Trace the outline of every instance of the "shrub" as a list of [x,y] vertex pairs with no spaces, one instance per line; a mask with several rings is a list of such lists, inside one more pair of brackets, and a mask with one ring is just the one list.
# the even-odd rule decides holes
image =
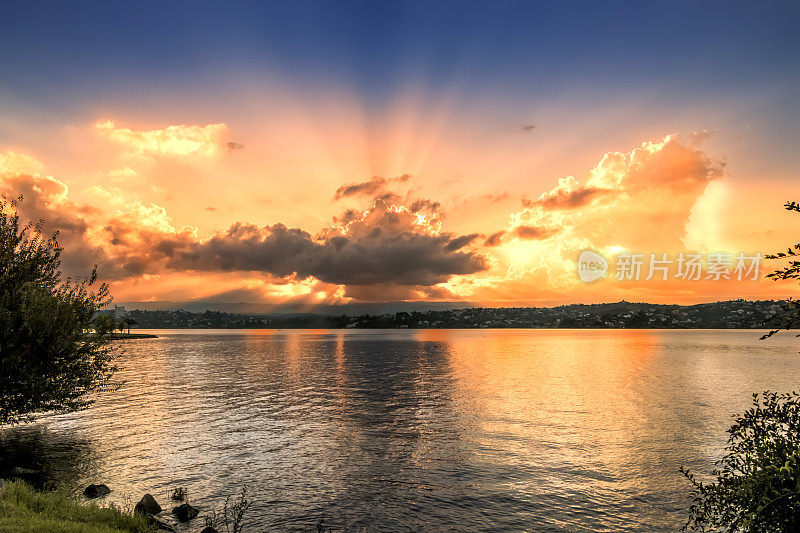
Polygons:
[[101,284],[96,293],[90,290],[97,280],[96,270],[83,280],[62,279],[59,269],[61,250],[55,234],[48,238],[41,234],[42,223],[21,225],[17,207],[21,198],[10,202],[0,197],[0,369],[0,425],[29,420],[35,413],[45,411],[68,411],[80,409],[90,404],[87,394],[102,387],[113,372],[109,345],[104,335],[86,336],[97,309],[109,302],[107,285]]
[[680,469],[694,486],[694,500],[688,521],[683,529],[692,531],[763,532],[796,531],[800,522],[800,395],[794,392],[781,394],[765,391],[761,396],[754,394],[752,407],[737,418],[729,433],[727,452],[714,471],[715,481],[704,483],[686,469]]

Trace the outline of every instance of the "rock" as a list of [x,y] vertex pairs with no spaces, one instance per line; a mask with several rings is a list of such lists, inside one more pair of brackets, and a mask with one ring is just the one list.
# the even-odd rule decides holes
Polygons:
[[151,515],[148,515],[148,522],[152,525],[156,526],[160,530],[162,530],[174,533],[174,528],[167,524],[157,519]]
[[220,533],[216,529],[210,526],[208,526],[204,528],[200,533]]
[[196,517],[200,512],[187,503],[185,503],[175,508],[172,511],[177,517],[179,521],[184,522],[188,521]]
[[150,493],[144,495],[142,499],[138,502],[134,508],[134,512],[136,513],[148,515],[154,515],[159,513],[163,510]]
[[108,494],[112,491],[107,485],[103,484],[89,484],[83,492],[84,496],[91,498],[97,498]]

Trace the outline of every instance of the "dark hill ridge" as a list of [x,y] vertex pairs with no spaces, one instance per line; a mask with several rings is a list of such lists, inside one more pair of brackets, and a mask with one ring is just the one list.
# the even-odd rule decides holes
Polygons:
[[733,300],[685,306],[627,302],[595,304],[576,304],[553,307],[474,308],[441,310],[432,310],[351,316],[345,315],[299,314],[254,315],[211,311],[199,312],[156,310],[130,310],[125,314],[136,321],[136,327],[148,329],[178,329],[339,328],[659,328],[682,329],[752,329],[767,328],[775,314],[782,312],[781,301],[775,300],[759,301]]

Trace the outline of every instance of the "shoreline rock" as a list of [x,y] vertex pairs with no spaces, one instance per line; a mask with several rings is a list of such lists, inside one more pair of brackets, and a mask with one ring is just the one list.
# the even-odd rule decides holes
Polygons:
[[107,485],[103,484],[91,484],[85,488],[83,492],[83,495],[91,499],[97,498],[108,494],[112,491]]
[[177,519],[181,522],[187,522],[198,516],[199,512],[198,510],[187,503],[185,503],[172,509],[172,513],[176,515]]
[[134,513],[137,513],[147,515],[154,515],[159,514],[162,510],[161,506],[157,502],[151,494],[147,493],[142,498],[136,505],[134,508]]

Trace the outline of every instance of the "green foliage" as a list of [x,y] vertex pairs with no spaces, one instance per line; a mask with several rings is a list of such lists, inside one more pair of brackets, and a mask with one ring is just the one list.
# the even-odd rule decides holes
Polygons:
[[739,417],[729,431],[728,451],[713,472],[715,482],[704,483],[688,470],[681,469],[694,487],[694,502],[690,510],[690,517],[683,530],[706,532],[715,531],[760,533],[787,531],[794,531],[800,521],[800,395],[793,393],[782,394],[766,392],[761,396],[754,394],[752,407]]
[[[766,276],[774,280],[789,279],[800,279],[800,246],[800,242],[790,247],[784,252],[780,252],[766,256],[767,259],[788,259],[788,264]],[[787,202],[784,206],[786,210],[800,212],[800,205],[796,202]]]
[[149,533],[157,531],[145,517],[124,511],[115,506],[101,507],[95,504],[81,504],[64,492],[38,492],[22,481],[14,481],[6,484],[0,495],[0,531],[11,533],[45,532],[56,533],[115,533],[120,532]]
[[[783,260],[787,262],[784,266],[777,269],[766,276],[774,281],[792,279],[800,279],[800,242],[790,247],[784,252],[766,255],[765,258],[771,260]],[[783,304],[783,310],[772,317],[769,323],[776,327],[761,338],[762,340],[770,337],[782,330],[797,329],[800,325],[800,300],[789,298]],[[796,202],[787,202],[784,206],[786,210],[800,212],[800,205]]]
[[110,333],[117,329],[117,324],[113,316],[106,314],[98,314],[94,319],[92,323],[94,329],[98,335],[106,335]]
[[62,280],[59,269],[61,249],[57,241],[57,233],[48,238],[41,234],[42,223],[21,225],[17,209],[20,199],[9,202],[4,198],[0,199],[0,369],[0,424],[13,423],[30,420],[35,413],[47,411],[69,411],[84,408],[91,403],[86,394],[103,387],[113,371],[110,347],[104,335],[87,335],[97,309],[109,302],[107,285],[102,284],[95,293],[90,290],[97,280],[96,270],[83,280]]

